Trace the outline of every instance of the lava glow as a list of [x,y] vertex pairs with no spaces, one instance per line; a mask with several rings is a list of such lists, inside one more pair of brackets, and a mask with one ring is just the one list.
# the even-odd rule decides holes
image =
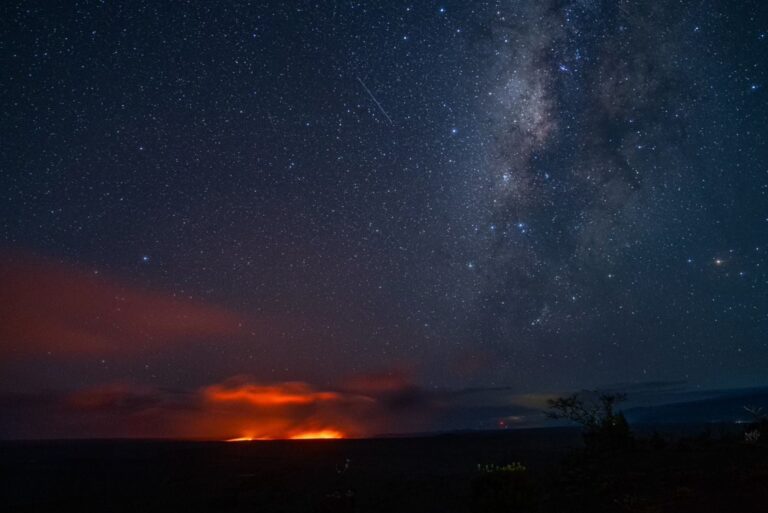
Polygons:
[[241,442],[258,441],[281,440],[306,440],[329,439],[340,439],[345,438],[344,434],[339,431],[331,429],[326,429],[318,431],[310,431],[298,433],[285,438],[257,437],[248,435],[225,440],[228,442]]
[[314,431],[306,432],[297,434],[290,437],[290,439],[295,440],[320,439],[340,439],[345,437],[341,432],[333,430],[327,429],[328,430]]

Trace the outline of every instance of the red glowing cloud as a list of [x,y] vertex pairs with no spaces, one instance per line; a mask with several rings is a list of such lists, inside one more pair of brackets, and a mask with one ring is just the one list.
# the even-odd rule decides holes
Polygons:
[[48,353],[59,354],[123,354],[134,350],[153,349],[186,340],[237,333],[240,322],[238,316],[223,309],[124,284],[101,275],[20,253],[0,253],[0,357],[25,356]]
[[[10,411],[0,423],[0,437],[158,437],[208,439],[291,439],[357,437],[387,432],[417,430],[422,426],[427,408],[419,391],[400,373],[363,376],[322,388],[302,381],[267,382],[255,377],[240,376],[201,386],[193,377],[188,381],[196,388],[172,389],[132,382],[136,373],[116,372],[114,378],[131,380],[102,384],[104,367],[95,371],[85,362],[128,361],[177,353],[181,345],[198,343],[204,349],[209,341],[231,340],[234,347],[242,349],[243,337],[253,340],[256,323],[222,308],[131,285],[95,271],[16,252],[0,251],[0,362],[22,363],[34,370],[38,362],[63,373],[69,368],[88,371],[69,375],[64,385],[52,385],[44,379],[29,378],[21,387],[11,378],[0,393],[0,405]],[[274,345],[269,335],[281,319],[258,320],[264,358],[269,358]],[[291,349],[292,354],[318,349],[309,342]]]
[[245,402],[258,407],[267,407],[287,405],[307,405],[323,401],[334,401],[341,400],[342,396],[335,392],[314,391],[307,383],[297,382],[288,382],[275,385],[258,385],[246,383],[232,386],[214,385],[205,389],[204,393],[207,400],[220,403],[235,402]]
[[206,413],[200,417],[199,427],[202,433],[220,433],[224,439],[331,438],[366,436],[390,432],[416,431],[425,426],[438,406],[400,371],[356,376],[346,380],[344,388],[333,390],[322,390],[302,382],[287,382],[260,384],[245,376],[235,377],[223,383],[206,387],[200,391]]
[[[411,384],[396,389],[394,384],[387,385],[385,394],[344,389],[327,390],[302,382],[285,382],[261,383],[249,377],[238,376],[191,391],[168,389],[124,382],[110,383],[61,394],[0,396],[0,406],[5,405],[9,415],[0,424],[0,434],[29,437],[36,438],[96,437],[115,438],[166,438],[224,440],[261,440],[365,437],[385,433],[417,431],[425,427],[428,413],[434,408],[429,399],[420,399]],[[379,383],[379,376],[371,380]]]
[[232,378],[224,383],[207,386],[200,392],[206,414],[201,416],[199,423],[201,430],[210,433],[220,433],[225,439],[334,438],[364,435],[374,427],[365,422],[366,415],[377,406],[373,398],[353,393],[319,390],[304,382],[290,382],[259,384],[243,376]]

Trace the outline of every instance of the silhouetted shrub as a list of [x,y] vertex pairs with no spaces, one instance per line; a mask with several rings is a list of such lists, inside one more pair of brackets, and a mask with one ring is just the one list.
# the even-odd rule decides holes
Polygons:
[[549,400],[548,405],[550,409],[546,416],[553,419],[566,419],[580,424],[583,429],[583,436],[585,444],[588,449],[598,451],[628,449],[634,445],[634,438],[623,413],[615,411],[616,405],[626,399],[625,394],[600,394],[595,393],[576,393],[569,396]]
[[763,408],[759,407],[749,407],[745,406],[744,410],[750,414],[752,420],[746,427],[744,433],[744,438],[746,442],[755,444],[768,442],[768,414],[764,413]]

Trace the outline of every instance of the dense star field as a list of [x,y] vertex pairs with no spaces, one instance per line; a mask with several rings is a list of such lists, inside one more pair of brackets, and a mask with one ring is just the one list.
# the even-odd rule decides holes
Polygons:
[[768,5],[763,2],[545,0],[393,2],[76,2],[4,2],[0,10],[0,192],[0,396],[2,437],[119,436],[249,437],[342,436],[531,424],[547,395],[587,387],[632,387],[647,393],[766,385],[768,362],[768,95]]

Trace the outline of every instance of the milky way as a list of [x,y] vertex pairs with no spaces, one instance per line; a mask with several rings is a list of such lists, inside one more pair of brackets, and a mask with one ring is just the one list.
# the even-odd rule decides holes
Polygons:
[[[397,416],[419,419],[410,429],[494,425],[496,413],[478,417],[462,390],[496,390],[517,394],[669,381],[695,388],[764,384],[768,352],[768,200],[768,156],[765,139],[768,47],[768,13],[762,2],[520,1],[487,2],[195,3],[173,8],[150,2],[56,6],[5,3],[1,9],[2,111],[0,233],[3,291],[0,388],[9,405],[50,392],[54,400],[108,415],[94,432],[108,433],[121,414],[144,426],[147,405],[165,404],[167,426],[179,424],[179,411],[205,418],[207,391],[220,389],[321,391],[345,400],[321,402],[332,411],[271,412],[263,417],[286,433],[340,428],[328,420],[342,418],[361,433],[397,429]],[[239,404],[230,417],[244,423],[250,410]],[[460,412],[434,412],[460,401]],[[369,424],[351,418],[361,413],[377,422]]]
[[[510,371],[523,383],[532,379],[558,380],[561,372],[583,372],[584,379],[597,371],[618,377],[630,368],[637,374],[657,374],[674,360],[688,378],[687,360],[709,360],[714,341],[702,342],[701,284],[689,275],[691,265],[701,272],[712,267],[714,255],[738,250],[723,247],[722,222],[713,211],[709,188],[723,192],[723,163],[705,158],[719,143],[699,121],[711,109],[723,110],[712,87],[714,69],[706,38],[696,41],[702,30],[692,9],[629,2],[609,5],[596,2],[539,2],[518,4],[512,11],[497,11],[491,23],[492,66],[486,71],[487,94],[479,99],[479,108],[487,117],[480,163],[483,188],[477,199],[482,214],[475,228],[480,252],[470,267],[481,275],[479,338],[506,356]],[[759,331],[751,331],[757,312],[766,299],[755,296],[739,306],[751,320],[739,327],[752,335],[722,331],[723,338],[758,341]],[[739,260],[762,280],[759,249],[745,240],[740,241]],[[753,89],[744,83],[738,96],[746,98]],[[757,228],[762,220],[756,215],[746,223]],[[732,269],[730,274],[744,278],[747,271]],[[732,119],[717,124],[738,122],[737,106]]]

